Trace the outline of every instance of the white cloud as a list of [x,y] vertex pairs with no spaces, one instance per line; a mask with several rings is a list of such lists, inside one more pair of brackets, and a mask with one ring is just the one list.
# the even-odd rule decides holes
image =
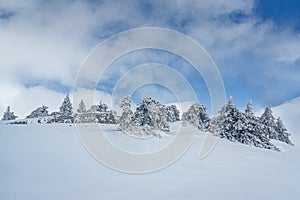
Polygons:
[[[90,1],[42,1],[38,0],[10,1],[0,0],[0,8],[14,14],[8,19],[0,19],[0,55],[1,61],[0,68],[1,110],[19,96],[29,100],[29,94],[35,95],[36,88],[24,88],[23,79],[36,80],[55,80],[68,87],[72,88],[77,70],[89,51],[104,38],[129,28],[147,26],[158,26],[172,28],[186,33],[205,46],[212,57],[222,63],[222,59],[237,56],[245,51],[253,51],[263,58],[272,60],[276,62],[284,62],[293,63],[300,58],[299,36],[291,31],[277,32],[273,31],[274,25],[270,23],[257,24],[257,19],[252,15],[253,1],[236,0],[228,1],[206,0],[202,1],[186,0],[153,2],[135,1],[128,3],[121,1],[104,1],[99,3]],[[46,92],[53,92],[53,101],[48,101],[53,107],[57,106],[56,101],[60,102],[63,95],[57,92],[49,91],[44,88],[41,93],[39,101],[28,103],[29,108],[39,106],[38,102],[48,98]],[[251,16],[242,23],[233,23],[221,17],[237,10]],[[269,70],[269,67],[262,66],[261,70]],[[126,67],[122,67],[122,74]],[[21,115],[26,111],[20,111]]]
[[65,94],[60,93],[53,91],[47,89],[39,86],[31,88],[20,88],[18,92],[9,99],[9,101],[0,103],[0,112],[3,113],[6,108],[7,105],[11,106],[11,110],[15,112],[15,114],[21,118],[22,118],[28,115],[32,111],[36,108],[43,105],[49,106],[49,111],[53,111],[58,110],[61,103],[65,95]]

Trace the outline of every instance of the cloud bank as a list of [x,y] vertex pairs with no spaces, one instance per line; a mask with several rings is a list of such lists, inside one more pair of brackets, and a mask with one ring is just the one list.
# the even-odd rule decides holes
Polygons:
[[[259,1],[247,1],[241,0],[225,1],[197,0],[175,1],[69,1],[44,1],[40,0],[10,1],[0,0],[0,100],[0,114],[8,104],[15,110],[26,108],[26,112],[42,104],[56,108],[67,91],[71,91],[74,83],[77,71],[89,52],[98,44],[105,39],[119,32],[138,27],[155,26],[169,28],[182,32],[193,38],[205,47],[216,63],[222,74],[228,95],[236,96],[237,103],[240,107],[250,98],[255,99],[259,108],[268,104],[275,105],[300,95],[299,61],[300,55],[300,47],[299,32],[292,26],[278,27],[276,20],[261,17],[261,13],[257,13]],[[201,83],[200,78],[193,78],[193,72],[187,64],[184,68],[181,62],[170,57],[160,58],[175,68],[185,71],[187,76],[194,87],[200,87],[200,91],[206,94],[205,84]],[[141,54],[136,54],[131,57],[130,61],[119,63],[119,72],[125,71],[131,67],[127,63],[138,59],[150,62],[158,59],[154,56],[145,56],[141,59]],[[107,77],[106,91],[111,91],[114,73]],[[25,114],[25,109],[15,113],[21,115]],[[210,101],[203,97],[205,105]]]

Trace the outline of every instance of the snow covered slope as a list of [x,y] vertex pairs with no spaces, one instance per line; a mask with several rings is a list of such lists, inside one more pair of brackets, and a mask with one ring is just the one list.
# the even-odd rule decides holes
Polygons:
[[[281,116],[289,131],[293,133],[292,139],[296,146],[294,147],[280,143],[283,152],[277,152],[251,147],[221,139],[209,156],[202,160],[198,160],[198,153],[205,136],[200,132],[192,146],[179,160],[169,167],[154,173],[135,175],[118,172],[104,166],[91,157],[81,144],[77,135],[74,125],[64,124],[44,124],[10,125],[0,124],[0,199],[10,200],[21,199],[50,199],[60,200],[128,199],[208,199],[299,199],[300,193],[298,188],[300,184],[300,160],[299,135],[296,131],[300,129],[299,120],[300,111],[296,111],[300,106],[300,98],[273,109],[275,116]],[[171,138],[166,136],[161,139],[153,138],[149,140],[138,140],[124,135],[118,131],[116,125],[103,125],[106,133],[111,141],[120,146],[131,151],[149,151],[167,144]],[[81,124],[87,128],[89,128],[89,124]]]

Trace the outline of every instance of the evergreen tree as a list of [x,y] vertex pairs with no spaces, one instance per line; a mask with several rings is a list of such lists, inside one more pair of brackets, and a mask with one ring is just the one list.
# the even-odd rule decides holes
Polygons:
[[167,113],[166,106],[162,105],[157,101],[150,98],[146,98],[140,103],[138,105],[134,114],[131,110],[131,96],[127,96],[123,98],[120,104],[122,110],[122,114],[119,120],[120,124],[119,128],[125,133],[135,136],[142,137],[147,136],[147,137],[151,135],[161,137],[158,131],[169,132],[169,125],[167,121]]
[[261,117],[259,118],[255,116],[252,110],[252,104],[248,103],[246,111],[246,115],[248,122],[247,127],[249,132],[250,132],[260,138],[260,140],[264,142],[268,142],[270,138],[271,139],[274,139],[285,142],[288,144],[292,144],[292,143],[289,138],[290,134],[287,131],[283,124],[281,119],[279,117],[276,122],[275,119],[272,113],[271,107],[267,107]]
[[250,100],[249,99],[246,110],[245,111],[246,115],[254,115],[252,107],[252,101]]
[[288,144],[293,145],[293,144],[289,138],[290,134],[287,131],[287,130],[282,121],[280,118],[277,118],[276,122],[276,126],[275,130],[277,131],[278,136],[278,140],[284,142]]
[[180,115],[179,111],[175,105],[169,105],[171,106],[166,106],[167,116],[167,121],[172,122],[178,121],[180,120],[179,117],[179,113]]
[[103,112],[96,114],[97,120],[98,118],[98,123],[111,124],[115,124],[116,122],[116,113],[113,111],[106,111],[104,112]]
[[183,113],[182,117],[182,121],[191,123],[192,124],[195,126],[196,126],[201,130],[205,131],[209,126],[210,122],[210,119],[207,113],[206,109],[208,109],[205,106],[198,103],[194,104],[188,109],[188,111]]
[[256,146],[257,147],[270,149],[280,151],[277,147],[270,143],[269,139],[261,134],[261,131],[259,121],[254,115],[249,112],[246,114],[239,111],[236,107],[233,102],[233,98],[231,96],[229,100],[223,107],[220,112],[220,115],[216,117],[211,120],[211,125],[209,131],[222,138],[225,138],[231,141],[236,141],[244,144]]
[[253,111],[252,108],[252,101],[250,100],[249,99],[245,112],[247,123],[247,131],[252,134],[255,135],[261,139],[259,140],[264,140],[264,138],[265,136],[261,134],[261,126],[259,122],[259,118],[255,116]]
[[33,118],[44,117],[49,116],[48,111],[48,107],[43,105],[42,107],[39,107],[31,112],[30,115],[26,116],[26,118]]
[[139,103],[134,114],[134,121],[135,125],[142,127],[144,126],[148,127],[149,126],[151,130],[159,130],[164,132],[168,132],[169,130],[169,124],[167,121],[167,113],[166,106],[162,105],[157,101],[149,97],[150,98],[146,98],[140,103]]
[[266,106],[264,113],[261,115],[260,120],[263,124],[267,126],[274,127],[276,126],[275,121],[275,119],[272,113],[271,107],[269,105],[267,108]]
[[226,138],[232,141],[234,141],[236,137],[240,131],[241,126],[239,125],[243,124],[241,122],[243,119],[241,113],[236,107],[233,102],[233,97],[230,97],[228,102],[223,106],[219,112],[219,116],[216,116],[218,117],[212,119],[211,124],[212,122],[212,127],[210,127],[210,131],[216,134],[220,137],[222,138]]
[[2,121],[10,120],[14,120],[18,117],[13,114],[15,113],[10,111],[10,106],[8,106],[6,112],[5,111],[2,119]]
[[81,100],[81,101],[79,104],[79,108],[77,109],[78,113],[74,115],[74,122],[77,123],[99,123],[110,124],[114,124],[116,123],[118,119],[115,112],[114,111],[110,111],[108,110],[108,106],[100,101],[100,104],[98,105],[92,105],[90,109],[87,112],[83,100]]
[[120,108],[122,109],[122,113],[119,120],[119,129],[123,131],[123,132],[130,131],[132,127],[133,113],[131,109],[131,96],[129,95],[123,98],[120,104]]
[[108,106],[100,101],[100,104],[98,105],[92,105],[88,112],[106,112],[108,108]]
[[267,137],[271,139],[278,139],[278,135],[275,129],[276,128],[276,124],[275,119],[272,113],[271,107],[269,106],[267,107],[266,107],[264,112],[261,116],[259,120],[259,122],[263,125],[262,128],[263,134]]
[[78,113],[85,113],[86,111],[86,107],[83,100],[82,98],[79,104],[79,106],[77,110]]
[[60,113],[61,115],[58,120],[59,122],[68,123],[69,123],[73,122],[73,113],[72,109],[73,111],[72,103],[70,101],[69,94],[67,94],[62,103],[62,104],[59,109],[60,109]]
[[99,108],[99,112],[106,112],[108,108],[108,106],[104,103],[101,101],[100,100]]

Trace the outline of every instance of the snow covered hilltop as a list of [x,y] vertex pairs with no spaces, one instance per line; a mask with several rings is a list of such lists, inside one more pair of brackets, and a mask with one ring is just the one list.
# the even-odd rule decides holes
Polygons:
[[[164,105],[157,101],[149,97],[140,102],[134,112],[132,110],[131,96],[124,97],[120,104],[122,111],[120,116],[116,111],[109,110],[107,105],[101,102],[97,105],[92,105],[89,110],[82,99],[78,106],[77,112],[73,112],[73,107],[68,94],[67,94],[58,111],[49,114],[48,107],[43,105],[34,110],[24,119],[16,120],[17,116],[11,111],[9,105],[1,120],[6,124],[24,124],[36,122],[37,123],[92,123],[115,124],[119,124],[119,130],[126,134],[137,137],[160,137],[163,132],[167,134],[170,130],[170,123],[180,121],[180,115],[179,111],[175,105]],[[187,111],[182,114],[181,120],[183,125],[190,125],[195,126],[200,130],[212,134],[217,137],[228,139],[230,141],[237,142],[248,145],[278,151],[280,150],[272,143],[272,140],[277,140],[293,146],[293,144],[290,139],[290,135],[280,118],[275,119],[272,113],[271,107],[266,107],[264,112],[260,117],[255,115],[252,109],[252,104],[250,100],[244,112],[240,111],[235,105],[231,96],[228,101],[220,110],[218,115],[210,118],[208,114],[205,106],[198,103],[191,105]]]

